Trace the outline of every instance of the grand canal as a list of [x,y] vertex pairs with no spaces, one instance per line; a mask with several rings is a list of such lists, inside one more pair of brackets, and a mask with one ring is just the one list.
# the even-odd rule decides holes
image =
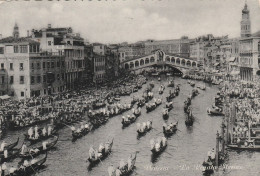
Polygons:
[[[36,174],[42,176],[103,176],[108,175],[107,169],[111,164],[118,166],[120,159],[127,159],[130,154],[139,151],[136,162],[136,167],[135,172],[131,175],[150,176],[197,176],[202,175],[201,164],[207,157],[207,151],[215,148],[216,136],[216,132],[220,131],[221,117],[212,117],[207,115],[206,110],[214,101],[213,99],[219,88],[208,85],[206,91],[200,90],[200,94],[192,100],[192,106],[195,117],[195,122],[191,128],[185,127],[185,115],[183,109],[183,102],[191,92],[193,88],[184,80],[180,78],[175,78],[175,84],[180,84],[180,92],[179,96],[173,99],[174,109],[170,112],[170,116],[167,122],[178,121],[178,131],[168,139],[168,147],[155,161],[151,162],[150,139],[162,136],[162,126],[164,122],[162,115],[162,111],[165,104],[165,98],[168,94],[171,88],[166,87],[163,95],[159,95],[158,91],[160,84],[167,85],[166,77],[163,77],[161,83],[154,79],[155,87],[153,90],[155,98],[163,98],[163,104],[149,114],[146,113],[145,107],[142,108],[142,114],[135,123],[122,130],[121,119],[121,115],[112,118],[104,125],[74,142],[71,141],[72,137],[70,128],[66,127],[59,131],[60,137],[55,149],[49,152],[46,167]],[[225,175],[229,176],[248,175],[260,175],[259,171],[260,155],[255,153],[243,153],[229,152],[230,155],[227,164],[235,166],[243,166],[243,170],[229,169],[225,170],[221,169],[213,175]],[[98,147],[101,142],[105,142],[114,137],[114,143],[111,155],[104,160],[91,170],[88,170],[88,164],[86,161],[90,146]],[[151,119],[153,123],[153,129],[144,136],[137,140],[136,122],[144,122]],[[130,103],[132,96],[140,97],[146,86],[145,84],[142,89],[128,97],[122,97],[121,103]],[[22,136],[27,130],[22,130],[8,133],[7,139],[15,140],[17,136]],[[123,115],[131,114],[131,111],[123,113]]]

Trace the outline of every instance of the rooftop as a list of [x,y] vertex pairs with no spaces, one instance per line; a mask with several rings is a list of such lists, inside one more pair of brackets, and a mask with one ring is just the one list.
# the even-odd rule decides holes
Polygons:
[[14,37],[6,37],[8,38],[4,38],[0,40],[0,43],[30,43],[37,44],[35,43],[39,44],[39,42],[37,42],[27,37],[16,38]]

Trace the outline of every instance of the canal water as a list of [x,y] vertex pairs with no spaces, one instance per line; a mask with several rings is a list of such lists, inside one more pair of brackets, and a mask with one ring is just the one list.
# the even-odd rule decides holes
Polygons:
[[[215,87],[207,85],[206,91],[200,90],[200,94],[192,100],[193,113],[195,116],[195,122],[192,127],[188,128],[185,125],[185,115],[183,109],[184,101],[191,92],[193,88],[184,80],[180,78],[175,78],[175,84],[180,84],[180,92],[179,96],[173,99],[174,109],[169,113],[170,115],[168,122],[178,121],[178,131],[168,139],[168,145],[165,151],[154,161],[151,160],[150,139],[163,136],[162,127],[164,121],[162,117],[162,111],[166,101],[165,97],[169,94],[169,90],[173,88],[167,88],[167,81],[164,76],[160,82],[154,79],[155,87],[153,90],[155,98],[163,98],[163,104],[153,111],[147,114],[144,106],[142,109],[142,114],[135,123],[122,130],[121,115],[112,118],[104,125],[87,135],[79,139],[75,142],[72,142],[71,130],[67,127],[63,128],[58,132],[60,137],[55,149],[49,152],[45,168],[35,175],[44,176],[108,176],[107,168],[111,165],[118,166],[121,159],[127,160],[130,154],[139,151],[136,162],[136,169],[132,175],[147,176],[198,176],[202,175],[201,164],[207,157],[207,152],[215,147],[217,129],[220,132],[221,117],[212,117],[207,115],[206,111],[207,107],[211,106],[214,100],[213,99],[218,89]],[[229,161],[227,163],[234,166],[243,166],[243,170],[229,169],[217,171],[214,175],[239,176],[244,176],[250,173],[256,173],[252,175],[260,175],[258,170],[254,168],[259,168],[260,158],[259,154],[251,153],[241,153],[231,152]],[[91,170],[88,170],[88,163],[86,162],[90,146],[97,148],[102,141],[103,143],[114,137],[114,143],[111,154],[104,160]],[[136,123],[141,122],[145,122],[152,119],[153,125],[153,129],[144,136],[137,140]],[[142,89],[128,97],[122,97],[122,103],[130,103],[132,96],[141,97],[146,86],[145,84]],[[24,130],[13,132],[8,134],[8,138],[13,140],[27,131]],[[158,91],[160,84],[164,84],[166,88],[163,95],[159,95]],[[131,114],[131,111],[123,113],[123,115]]]

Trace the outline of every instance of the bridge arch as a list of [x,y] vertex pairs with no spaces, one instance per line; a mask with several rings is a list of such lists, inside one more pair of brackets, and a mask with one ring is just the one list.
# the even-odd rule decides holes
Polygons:
[[140,63],[141,66],[144,65],[144,60],[142,59],[141,58]]
[[168,55],[166,58],[166,62],[170,62],[170,57]]
[[191,61],[188,60],[186,63],[187,68],[188,67],[191,67]]
[[129,64],[127,63],[125,63],[125,69],[129,69]]
[[177,58],[176,60],[176,64],[179,65],[180,65],[180,61],[181,63],[180,58]]
[[139,67],[139,61],[137,61],[139,60],[135,61],[135,67]]
[[150,63],[155,62],[155,58],[152,56],[150,59]]
[[184,66],[185,66],[186,62],[186,60],[184,59],[181,60],[181,65]]
[[134,68],[134,63],[132,62],[130,62],[130,68]]
[[149,58],[146,58],[145,60],[145,64],[149,64]]
[[171,62],[175,64],[175,62],[176,62],[174,57],[172,57],[171,60]]
[[192,62],[192,67],[196,67],[197,63],[196,65],[196,62]]

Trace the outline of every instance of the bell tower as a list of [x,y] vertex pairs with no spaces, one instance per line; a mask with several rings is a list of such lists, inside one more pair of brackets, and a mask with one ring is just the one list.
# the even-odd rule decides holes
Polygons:
[[19,28],[17,24],[16,22],[13,30],[13,37],[15,38],[19,38]]
[[241,38],[250,37],[251,35],[251,24],[249,12],[247,4],[247,2],[245,2],[245,5],[243,10],[242,11],[242,19],[240,25],[241,23]]

